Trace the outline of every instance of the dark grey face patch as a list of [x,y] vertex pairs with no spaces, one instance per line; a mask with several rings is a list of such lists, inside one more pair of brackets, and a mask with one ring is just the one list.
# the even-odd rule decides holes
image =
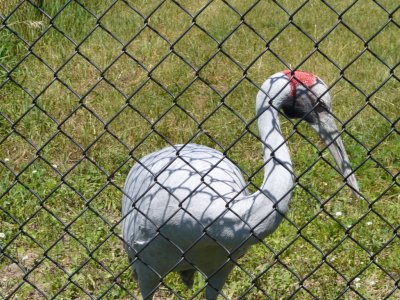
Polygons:
[[303,119],[311,124],[317,124],[319,119],[318,115],[322,113],[327,111],[327,109],[323,103],[314,95],[309,91],[304,91],[302,94],[296,93],[295,97],[288,97],[287,101],[282,103],[282,110],[286,116],[292,119]]

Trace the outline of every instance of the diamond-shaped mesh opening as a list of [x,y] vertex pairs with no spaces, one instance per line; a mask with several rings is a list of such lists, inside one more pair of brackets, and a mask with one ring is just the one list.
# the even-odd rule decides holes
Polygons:
[[[297,277],[304,278],[308,275],[314,272],[317,267],[322,259],[323,253],[318,249],[303,238],[298,238],[293,244],[280,255],[280,259]],[[298,253],[304,251],[311,254],[303,257],[299,257]]]
[[[274,298],[278,297],[282,295],[286,298],[292,294],[296,288],[297,278],[282,265],[279,263],[275,263],[260,274],[257,279],[255,284],[257,292],[260,297],[270,297]],[[277,285],[272,283],[274,281],[273,278],[278,278],[281,283]]]
[[[366,184],[370,184],[374,183],[370,190],[368,191],[368,195],[370,195],[371,199],[375,200],[380,198],[380,195],[384,194],[389,187],[390,184],[393,179],[393,175],[386,170],[385,171],[384,165],[381,165],[380,162],[372,159],[368,159],[360,168],[358,173],[359,173],[361,177],[364,173],[366,177]],[[367,172],[368,168],[373,171]]]
[[[371,54],[365,51],[356,61],[352,62],[350,66],[346,69],[345,74],[346,78],[351,81],[354,85],[366,93],[370,93],[376,90],[384,81],[389,75],[389,69]],[[363,74],[362,77],[359,75]]]
[[[245,125],[242,120],[235,116],[233,116],[232,112],[224,106],[219,106],[202,125],[202,128],[225,147],[229,146],[233,142],[235,141],[235,137],[241,133],[245,129]],[[228,123],[225,121],[228,118],[232,121]],[[220,130],[216,132],[215,128],[219,128]]]
[[[256,86],[261,86],[265,79],[264,73],[269,71],[272,73],[277,69],[285,69],[287,66],[269,50],[260,56],[256,62],[252,65],[248,71],[248,76],[254,81],[251,88],[255,91],[253,96],[257,94]],[[255,99],[250,96],[248,100]]]
[[[310,149],[310,153],[315,153],[314,155],[310,155],[309,159],[310,163],[308,167],[302,166],[298,169],[304,168],[304,171],[298,174],[302,177],[300,177],[299,182],[307,191],[311,192],[319,197],[319,199],[326,199],[331,196],[335,194],[340,189],[341,189],[344,183],[344,178],[336,168],[335,164],[329,155],[329,151],[327,150],[321,155],[325,158],[319,160],[316,152],[314,147],[313,149]],[[342,191],[344,194],[339,194],[334,196],[337,197],[349,196],[351,190],[349,187],[345,186]],[[322,173],[326,174],[323,180],[318,180],[318,174]],[[310,178],[316,178],[317,175],[317,179],[310,182]]]
[[0,51],[0,62],[2,67],[0,69],[0,81],[2,82],[6,77],[6,69],[10,70],[25,56],[28,48],[26,44],[9,30],[5,28],[0,29],[0,35],[3,45]]
[[126,50],[128,54],[129,54],[143,64],[149,69],[153,68],[160,62],[162,58],[166,56],[169,52],[170,45],[168,43],[162,36],[152,29],[147,26],[126,46]]
[[198,17],[196,23],[215,39],[220,42],[224,40],[234,29],[238,25],[240,21],[240,17],[238,14],[222,1],[213,1],[207,5]]
[[[349,196],[348,190],[345,187],[326,203],[324,205],[324,210],[330,214],[338,221],[343,225],[348,227],[349,226],[357,223],[369,210],[370,203],[368,201],[359,198],[355,199]],[[356,174],[359,176],[359,173]]]
[[[60,172],[64,174],[79,161],[82,157],[82,148],[67,136],[61,133],[59,133],[44,147],[42,152],[42,156],[51,166],[55,172]],[[62,148],[60,151],[60,147]]]
[[[125,262],[126,258],[122,243],[118,237],[112,235],[103,243],[99,247],[93,254],[93,258],[110,271],[114,275],[121,273],[126,269]],[[118,247],[116,248],[116,244]]]
[[[65,178],[65,182],[74,190],[84,197],[85,201],[89,199],[97,194],[106,182],[107,178],[103,171],[102,171],[91,161],[87,159],[83,159],[71,169]],[[91,180],[90,178],[95,178],[95,180]]]
[[398,226],[400,222],[396,219],[395,215],[398,211],[389,209],[394,206],[399,197],[400,193],[400,187],[394,183],[394,184],[389,186],[386,190],[379,195],[377,195],[376,199],[373,206],[374,209],[379,215],[384,216],[385,220],[394,226]]
[[[293,208],[288,214],[289,219],[295,223],[299,228],[307,225],[310,220],[317,215],[320,210],[320,202],[316,199],[314,195],[309,192],[309,187],[305,188],[302,184],[302,187],[298,186],[295,189],[295,194],[294,196],[296,201],[293,202]],[[314,230],[318,230],[318,222],[317,220]],[[305,227],[304,232],[308,231]]]
[[126,98],[110,84],[103,80],[98,84],[95,87],[85,98],[84,102],[86,106],[102,120],[106,121],[110,120],[115,117],[124,105],[126,101]]
[[[362,296],[367,297],[369,296],[377,298],[385,298],[392,291],[392,287],[395,280],[392,278],[384,271],[378,266],[373,264],[367,268],[358,278],[360,279],[359,283],[361,283],[357,290],[359,291]],[[381,286],[381,288],[377,287]]]
[[77,95],[60,82],[55,81],[44,91],[37,100],[37,105],[58,122],[60,123],[70,115],[79,104],[79,99]]
[[[266,41],[270,41],[275,35],[279,33],[282,29],[288,22],[287,14],[277,5],[269,1],[256,1],[255,5],[253,9],[249,10],[245,16],[246,23],[250,25],[255,31],[259,35],[263,37]],[[264,14],[267,14],[275,17],[273,18],[266,18]]]
[[[29,219],[36,211],[40,209],[40,201],[32,192],[28,190],[22,185],[18,183],[7,188],[7,193],[2,197],[4,201],[2,203],[2,211],[6,213],[6,214],[13,219],[6,218],[5,221],[10,227],[10,232],[6,237],[14,236],[18,234],[18,228],[13,226],[17,224],[21,224],[25,221]],[[7,229],[7,225],[5,228]]]
[[107,70],[105,74],[106,79],[120,91],[128,96],[134,92],[142,85],[146,82],[148,74],[145,69],[132,58],[126,54],[122,54],[117,60],[113,62]]
[[72,276],[71,280],[82,288],[82,290],[91,295],[98,297],[104,293],[113,282],[113,276],[105,269],[101,265],[97,263],[93,260],[91,260],[81,268],[79,272]]
[[32,42],[38,38],[39,38],[41,33],[47,25],[49,21],[36,7],[29,2],[24,1],[18,5],[18,9],[13,11],[8,17],[7,22],[9,28],[16,32],[19,37],[28,42]]
[[197,80],[186,89],[179,97],[177,102],[180,107],[195,118],[199,122],[203,121],[213,110],[217,108],[220,103],[220,98],[217,93],[206,84],[203,81]]
[[85,202],[74,190],[67,186],[64,184],[46,198],[45,205],[46,209],[50,211],[60,222],[67,224],[74,220],[78,215],[85,207]]
[[44,161],[37,159],[25,169],[19,178],[20,182],[22,183],[42,199],[47,195],[59,184],[59,180],[58,173],[53,169],[54,167],[50,166]]
[[[317,74],[321,74],[319,77],[324,78],[324,82],[328,85],[333,84],[337,78],[338,66],[330,61],[323,53],[319,52],[313,52],[312,55],[308,56],[306,61],[300,65],[300,69],[305,70],[312,70],[313,73]],[[333,105],[338,105],[335,97]],[[333,88],[334,89],[336,88],[336,84]],[[334,93],[331,94],[335,95]]]
[[186,63],[181,60],[178,56],[174,54],[170,54],[162,63],[155,68],[151,75],[153,79],[165,88],[169,92],[176,95],[182,91],[194,78],[195,74],[193,69]]
[[396,102],[392,101],[388,101],[385,99],[391,98],[394,92],[396,92],[396,88],[399,82],[395,79],[391,79],[384,84],[386,85],[381,86],[374,95],[370,98],[369,102],[373,107],[375,109],[383,116],[389,119],[391,123],[395,122],[398,116],[397,111],[395,106]]
[[[50,83],[54,76],[54,75],[51,69],[39,59],[32,55],[30,55],[23,59],[22,61],[14,70],[12,74],[17,77],[15,81],[26,91],[34,96],[38,96]],[[24,73],[26,76],[16,76],[20,73]]]
[[232,61],[229,57],[222,53],[218,53],[213,59],[208,62],[205,67],[201,70],[200,75],[202,79],[203,79],[220,94],[225,94],[236,85],[242,77],[243,73],[240,67]]
[[[381,59],[390,66],[394,66],[400,60],[398,52],[394,50],[400,47],[398,39],[396,37],[400,32],[400,28],[393,23],[390,23],[384,27],[382,31],[379,32],[369,43],[369,48]],[[384,47],[382,46],[389,43],[390,47]]]
[[29,112],[23,116],[16,125],[15,128],[18,132],[28,139],[37,147],[42,146],[52,136],[57,132],[57,124],[53,120],[37,107],[32,108]]
[[[132,148],[135,145],[141,142],[151,130],[151,122],[132,108],[131,107],[127,107],[119,113],[116,118],[113,119],[108,126],[109,131],[125,144]],[[139,130],[136,128],[135,124],[146,124],[146,126],[141,126]],[[131,124],[134,126],[126,126],[126,124]]]
[[67,135],[73,139],[75,143],[85,148],[92,144],[96,139],[102,132],[104,127],[101,121],[94,116],[90,111],[80,106],[62,125],[62,129]]
[[[375,253],[379,251],[393,236],[393,227],[388,224],[385,220],[373,213],[370,213],[362,219],[351,231],[352,237],[371,253]],[[374,230],[375,231],[371,232],[371,226],[374,226]]]
[[133,106],[130,107],[139,114],[150,122],[154,122],[162,115],[171,107],[173,103],[174,97],[170,94],[162,87],[155,82],[150,80],[146,82],[146,83],[133,97],[129,99],[129,103]]
[[[101,166],[106,166],[105,170],[109,174],[113,172],[119,166],[124,162],[129,152],[129,147],[120,143],[116,138],[106,132],[105,134],[101,136],[89,150],[87,154],[91,159]],[[112,153],[112,156],[109,154]]]
[[149,20],[149,25],[153,28],[169,41],[172,42],[176,41],[189,27],[191,24],[191,19],[190,15],[185,12],[180,6],[176,4],[172,1],[164,1],[151,16]]
[[183,36],[179,40],[174,47],[174,50],[181,56],[191,65],[197,68],[204,66],[212,57],[216,53],[218,45],[210,36],[199,28],[193,25],[187,33]]
[[[48,260],[46,259],[36,266],[31,273],[27,276],[26,280],[32,285],[38,288],[38,290],[48,297],[54,297],[57,291],[61,289],[67,282],[67,275],[57,266]],[[48,283],[51,282],[51,285]]]
[[87,251],[83,245],[73,237],[71,235],[65,234],[58,241],[54,241],[54,243],[49,250],[47,255],[49,259],[56,263],[58,266],[68,274],[72,274],[77,271],[81,269],[81,268],[89,258]]
[[346,288],[346,281],[338,272],[331,268],[328,264],[324,263],[310,276],[304,281],[304,286],[314,297],[323,298],[333,299],[337,298],[341,291]]
[[284,221],[282,225],[282,232],[276,232],[276,231],[270,235],[269,234],[265,240],[265,242],[269,249],[275,253],[279,253],[284,251],[293,241],[298,235],[298,231],[294,224],[287,222],[289,221]]
[[278,37],[274,39],[271,43],[271,49],[275,52],[280,52],[279,58],[288,65],[294,68],[307,58],[308,55],[311,54],[314,48],[313,42],[302,32],[293,26],[291,25],[286,27],[284,31],[280,33]]
[[[68,58],[73,54],[76,46],[59,31],[51,27],[35,44],[33,48],[33,52],[47,63],[54,69],[61,67]],[[51,45],[51,47],[48,46]]]
[[[197,123],[189,116],[183,111],[175,106],[166,114],[155,124],[154,128],[158,134],[166,140],[171,142],[177,144],[183,143],[191,138],[196,133],[197,129]],[[175,134],[177,133],[171,128],[178,128],[179,134]]]
[[[90,203],[91,207],[95,212],[100,214],[108,224],[114,225],[118,225],[120,218],[119,213],[121,209],[121,204],[114,201],[115,198],[122,197],[122,192],[118,188],[110,184],[102,190]],[[123,182],[119,182],[125,178],[120,178],[126,173],[123,169],[123,172],[116,173],[113,179],[114,183],[123,185]],[[119,226],[112,229],[112,232],[116,234],[120,234],[120,230]]]
[[386,244],[385,243],[385,247],[382,247],[381,250],[377,256],[376,260],[380,267],[381,267],[391,276],[396,280],[400,279],[399,266],[398,268],[400,245],[400,241],[398,237],[395,237],[390,243]]
[[31,218],[30,218],[29,222],[24,225],[24,232],[32,238],[39,244],[47,249],[55,242],[60,238],[63,232],[63,227],[59,220],[43,209],[41,209]]
[[0,91],[0,96],[2,100],[0,103],[1,112],[3,116],[4,116],[11,121],[15,121],[19,118],[28,110],[32,103],[32,99],[27,93],[20,89],[14,84],[10,82],[7,82]]
[[35,152],[36,154],[35,148],[19,135],[15,134],[11,134],[4,140],[0,146],[0,151],[2,159],[7,159],[7,164],[11,169],[11,170],[15,172],[19,172],[23,170],[35,157]]
[[93,64],[93,62],[87,61],[89,60],[80,54],[75,55],[63,65],[62,69],[59,71],[58,76],[59,80],[65,85],[69,87],[73,92],[77,93],[81,96],[88,92],[90,88],[92,88],[99,79],[100,73],[97,68]]
[[[71,225],[69,228],[69,231],[85,248],[93,250],[104,240],[106,236],[108,231],[108,227],[103,220],[90,210],[85,210]],[[90,237],[82,234],[82,232],[87,232],[89,229],[93,233]]]
[[[236,87],[224,98],[224,103],[227,107],[235,112],[239,117],[243,119],[248,123],[254,118],[254,107],[251,106],[252,101],[255,97],[257,92],[257,88],[251,83],[245,80],[234,86]],[[254,123],[249,125],[252,133],[256,134],[258,131],[257,125],[256,127]]]
[[[372,2],[367,3],[362,5],[356,1],[354,5],[343,15],[343,20],[352,30],[365,39],[370,38],[373,34],[377,32],[379,28],[387,22],[387,13],[379,7],[376,3]],[[368,20],[368,22],[360,22],[356,20],[364,14],[373,14],[374,18]]]
[[262,53],[265,48],[265,42],[251,29],[244,25],[240,25],[234,32],[225,42],[223,46],[224,51],[232,58],[241,64],[242,66],[247,67]]
[[244,180],[250,183],[249,187],[249,191],[252,192],[256,191],[261,185],[263,178],[263,174],[259,170],[263,165],[262,154],[259,147],[256,142],[258,140],[252,135],[246,134],[236,143],[229,149],[228,154],[229,158],[239,167],[242,172],[244,176]]
[[340,24],[324,38],[321,42],[319,48],[324,54],[336,64],[340,67],[344,67],[348,64],[353,61],[356,56],[364,49],[363,41],[342,24]]
[[115,38],[109,33],[107,31],[100,28],[98,28],[93,32],[92,32],[86,40],[81,44],[80,48],[80,52],[86,57],[93,63],[100,68],[104,70],[107,67],[117,58],[121,51],[121,46]]
[[[322,212],[317,215],[313,217],[312,221],[305,225],[301,232],[304,237],[308,240],[313,242],[313,244],[319,248],[325,253],[335,248],[345,232],[345,228],[339,224],[340,220],[339,216],[335,213],[331,216],[324,212]],[[320,236],[318,240],[313,237],[317,235]],[[326,234],[321,235],[320,232],[324,232]],[[334,218],[339,219],[336,222]]]
[[141,16],[128,6],[124,1],[118,1],[102,16],[100,24],[107,30],[120,41],[125,44],[127,42],[140,30],[143,25],[143,20]]
[[[0,299],[141,299],[148,285],[155,289],[155,299],[398,299],[399,295],[399,137],[400,129],[398,100],[400,71],[398,49],[400,11],[396,1],[312,0],[241,1],[237,0],[212,1],[162,0],[141,1],[121,0],[22,1],[10,0],[0,4]],[[327,95],[320,99],[303,92],[314,78],[304,73],[292,73],[300,82],[287,71],[263,85],[267,77],[284,69],[303,70],[319,76],[327,85],[332,101],[333,120],[328,131],[332,133],[336,124],[352,168],[342,174],[326,145],[307,123],[317,124],[329,105]],[[269,110],[259,88],[270,94],[282,90]],[[352,171],[360,187],[360,197],[351,196]],[[336,160],[344,157],[343,148],[337,149]],[[153,272],[144,265],[150,262]]]
[[[365,269],[365,268],[370,261],[370,256],[365,249],[361,247],[357,240],[346,238],[330,255],[330,265],[336,269],[338,273],[339,273],[346,278],[351,278],[356,276]],[[343,259],[347,259],[347,263],[343,264]]]
[[[66,37],[72,38],[74,42],[80,43],[87,35],[92,30],[96,23],[96,19],[85,7],[81,5],[76,1],[71,1],[65,4],[68,4],[62,8],[54,18],[53,22],[55,27],[64,33]],[[77,19],[81,20],[78,27],[75,25]]]
[[[363,121],[368,114],[368,116],[371,123],[372,121],[375,125],[375,132],[373,133],[366,130],[361,133],[359,133],[360,139],[363,143],[366,146],[370,149],[380,143],[385,136],[390,133],[392,125],[390,121],[385,116],[381,114],[379,110],[375,109],[372,105],[367,105],[357,114],[349,125],[349,132],[352,133],[361,129],[359,128],[366,128],[367,124]],[[381,146],[384,147],[384,145]]]
[[11,292],[18,288],[18,285],[21,284],[22,279],[21,278],[24,274],[18,264],[14,263],[5,256],[1,256],[0,259],[0,267],[2,271],[0,275],[0,294],[4,297],[8,296]]
[[[324,2],[316,0],[307,1],[307,3],[296,14],[294,18],[294,22],[305,32],[312,37],[317,40],[321,39],[331,28],[333,28],[337,21],[337,17],[335,13],[330,9],[326,6]],[[320,18],[319,15],[324,15],[324,18]]]

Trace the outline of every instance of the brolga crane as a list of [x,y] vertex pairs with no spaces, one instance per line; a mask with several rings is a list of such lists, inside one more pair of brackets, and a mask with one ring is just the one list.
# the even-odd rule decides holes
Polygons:
[[289,152],[281,132],[278,117],[280,108],[290,118],[302,118],[313,127],[324,141],[333,156],[344,179],[355,195],[359,194],[359,188],[331,111],[331,98],[327,86],[316,76],[307,72],[287,70],[274,74],[265,81],[256,97],[256,115],[263,152],[264,166],[264,177],[261,187],[254,193],[249,195],[243,178],[239,169],[223,153],[207,147],[194,144],[176,145],[145,156],[133,166],[125,182],[122,213],[123,217],[123,237],[126,250],[144,299],[151,299],[165,276],[171,272],[179,272],[182,280],[188,287],[192,286],[195,272],[199,270],[206,278],[206,299],[216,299],[235,263],[251,246],[264,238],[278,227],[287,211],[294,185],[294,179]]

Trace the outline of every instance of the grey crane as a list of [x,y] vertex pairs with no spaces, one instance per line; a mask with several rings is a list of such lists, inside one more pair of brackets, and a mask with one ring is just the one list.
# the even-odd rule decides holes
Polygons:
[[326,144],[338,166],[338,168],[355,195],[359,194],[359,188],[333,117],[331,113],[331,97],[324,82],[315,75],[301,71],[292,72],[287,70],[274,74],[265,81],[256,97],[256,115],[263,152],[264,166],[264,180],[258,191],[249,195],[243,178],[240,171],[223,153],[207,147],[195,144],[176,145],[145,156],[132,167],[125,182],[122,213],[123,217],[122,229],[125,248],[137,279],[144,299],[151,299],[162,282],[162,278],[170,272],[179,272],[182,280],[189,288],[193,283],[193,278],[196,271],[201,272],[206,278],[206,299],[216,299],[234,265],[234,261],[242,256],[250,246],[264,238],[278,227],[288,209],[294,182],[291,159],[284,139],[281,133],[278,117],[279,108],[290,118],[302,118],[314,128]]

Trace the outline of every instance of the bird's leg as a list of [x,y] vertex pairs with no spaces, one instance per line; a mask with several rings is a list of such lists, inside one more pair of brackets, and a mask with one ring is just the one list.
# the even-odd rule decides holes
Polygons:
[[192,288],[194,281],[194,277],[196,270],[190,269],[188,270],[186,270],[179,272],[182,280],[189,289]]
[[206,289],[206,299],[208,300],[212,300],[217,299],[218,296],[228,276],[232,269],[233,269],[234,265],[233,263],[229,262],[224,265],[219,271],[209,276],[207,280],[208,283]]
[[149,267],[143,263],[139,261],[136,261],[133,266],[139,282],[139,285],[143,299],[146,300],[151,300],[160,283],[160,276],[154,271]]

